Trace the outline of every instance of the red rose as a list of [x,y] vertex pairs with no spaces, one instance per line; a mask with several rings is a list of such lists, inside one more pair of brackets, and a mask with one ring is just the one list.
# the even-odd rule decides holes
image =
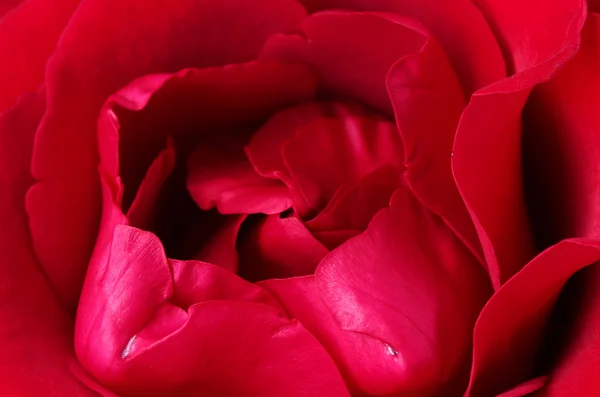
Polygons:
[[496,396],[521,396],[540,389],[543,395],[587,395],[595,387],[595,314],[600,306],[595,287],[599,272],[592,266],[558,297],[564,284],[575,272],[600,259],[596,170],[600,165],[595,111],[598,16],[581,0],[540,1],[444,0],[191,0],[172,1],[26,0],[0,6],[0,111],[0,249],[0,385],[7,396],[69,395],[172,396]]

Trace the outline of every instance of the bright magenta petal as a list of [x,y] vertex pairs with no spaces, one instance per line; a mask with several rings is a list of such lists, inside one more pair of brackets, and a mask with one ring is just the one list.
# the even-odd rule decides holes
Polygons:
[[442,220],[423,207],[406,188],[400,188],[393,196],[390,208],[377,214],[365,233],[350,240],[329,254],[321,263],[316,273],[318,289],[324,304],[343,329],[371,336],[389,345],[390,352],[403,368],[395,380],[395,393],[418,392],[422,395],[443,390],[449,394],[466,386],[472,330],[477,315],[490,291],[485,272]]
[[[503,286],[490,300],[483,309],[475,327],[473,365],[468,396],[479,397],[497,394],[530,378],[533,374],[536,357],[549,317],[564,284],[578,270],[600,259],[600,245],[589,240],[565,240],[545,251],[534,259]],[[584,344],[589,343],[589,338],[582,338]]]
[[470,0],[404,0],[400,1],[380,0],[301,0],[312,11],[330,9],[352,9],[366,11],[380,11],[394,13],[415,19],[427,27],[441,42],[459,76],[466,93],[470,94],[480,88],[506,76],[504,59],[492,30],[478,8]]
[[[497,20],[501,27],[505,26],[515,54],[520,54],[516,66],[519,73],[480,90],[473,95],[461,118],[456,135],[452,163],[454,175],[460,191],[469,209],[480,238],[493,284],[497,288],[530,260],[535,253],[523,196],[521,114],[529,93],[534,86],[550,79],[565,62],[575,55],[579,42],[579,33],[585,17],[585,7],[581,4],[564,9],[552,7],[536,7],[523,10],[516,22],[512,21],[509,11],[519,8],[515,3],[502,14],[506,18]],[[547,40],[555,47],[542,46],[539,50],[546,49],[548,58],[538,59],[536,40],[543,40],[546,35],[553,37]],[[511,3],[496,3],[498,8]],[[528,22],[532,17],[537,22],[532,25]],[[528,56],[522,51],[532,51]],[[550,20],[554,23],[541,23]]]
[[[100,213],[100,198],[97,171],[96,121],[102,105],[108,96],[135,78],[148,73],[173,72],[184,67],[205,67],[253,59],[266,38],[272,34],[294,26],[305,16],[302,8],[293,0],[208,1],[190,0],[177,1],[161,0],[148,5],[148,1],[84,0],[64,31],[53,57],[49,60],[46,75],[48,107],[37,134],[32,169],[34,175],[40,182],[28,196],[28,206],[35,248],[43,266],[55,284],[60,285],[60,295],[72,305],[76,302],[82,282],[82,275],[93,247]],[[203,40],[207,37],[222,37],[219,41]]]
[[0,382],[1,394],[8,396],[82,396],[90,397],[99,395],[85,388],[69,370],[69,364],[74,358],[72,343],[72,319],[60,305],[39,266],[33,250],[24,203],[26,191],[33,182],[29,172],[34,133],[43,114],[45,93],[41,91],[38,95],[29,95],[20,99],[15,106],[0,115],[0,252],[0,340]]
[[271,215],[259,219],[254,225],[250,219],[245,234],[241,235],[238,245],[240,260],[240,274],[246,279],[254,281],[272,278],[283,278],[308,275],[313,273],[321,260],[329,251],[324,245],[315,238],[299,219],[292,217],[283,218],[278,215]]

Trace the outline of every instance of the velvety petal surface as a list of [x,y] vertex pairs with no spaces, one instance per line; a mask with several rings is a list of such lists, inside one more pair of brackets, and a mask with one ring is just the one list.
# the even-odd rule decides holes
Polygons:
[[446,56],[435,38],[424,31],[427,41],[417,53],[406,55],[393,64],[387,76],[386,85],[393,107],[397,125],[404,143],[405,154],[406,180],[417,197],[435,213],[442,217],[478,258],[483,262],[483,257],[476,231],[455,183],[451,169],[452,148],[459,119],[466,104],[460,84]]
[[548,246],[564,238],[575,237],[600,238],[600,117],[595,109],[600,105],[600,81],[596,73],[600,65],[600,20],[598,14],[590,13],[582,34],[581,48],[577,54],[551,81],[535,87],[524,110],[524,163],[529,206],[538,243],[543,246]]
[[393,63],[403,56],[418,52],[425,42],[425,38],[414,21],[391,14],[362,13],[338,11],[329,11],[312,15],[302,21],[300,27],[302,35],[276,35],[268,40],[261,53],[261,58],[280,59],[288,61],[305,62],[313,66],[318,75],[320,84],[329,95],[357,100],[391,114],[392,109],[385,85],[385,77]]
[[[402,168],[402,145],[395,125],[383,119],[348,116],[342,119],[323,118],[300,128],[295,136],[286,141],[282,148],[282,154],[292,179],[314,214],[325,207],[341,185],[355,183],[368,174],[382,167],[396,168],[400,174]],[[317,152],[319,156],[310,155]]]
[[521,397],[530,395],[541,388],[545,385],[547,381],[547,377],[538,377],[519,385],[512,389],[497,396],[498,397]]
[[223,147],[215,148],[202,145],[197,148],[188,160],[188,175],[187,186],[190,193],[201,209],[206,210],[216,207],[221,214],[251,214],[255,213],[276,214],[284,211],[292,207],[293,203],[291,195],[286,185],[281,181],[264,177],[256,173],[243,151],[243,144],[230,141],[224,143]]
[[312,233],[327,246],[333,249],[351,237],[364,231],[374,216],[379,210],[388,206],[392,193],[403,184],[404,177],[398,170],[392,167],[383,167],[367,175],[355,184],[340,187],[326,207],[314,218],[305,223]]
[[42,89],[38,94],[32,94],[22,97],[13,108],[8,109],[0,115],[0,204],[0,252],[0,335],[0,380],[2,394],[13,396],[83,396],[99,396],[79,382],[69,369],[69,363],[75,360],[72,344],[72,318],[63,310],[38,263],[34,253],[24,203],[26,191],[33,182],[30,172],[30,162],[35,130],[45,108],[45,93]]
[[393,384],[389,385],[396,393],[420,393],[424,395],[442,390],[450,394],[466,386],[473,324],[490,291],[485,272],[473,257],[441,219],[423,207],[407,188],[401,188],[392,196],[390,208],[383,210],[376,215],[366,232],[350,240],[329,254],[320,264],[316,273],[318,291],[323,303],[342,329],[370,336],[388,345],[397,366]]
[[[600,245],[591,240],[574,239],[563,241],[541,253],[510,280],[491,298],[483,309],[474,330],[473,365],[468,396],[486,396],[501,393],[511,386],[515,386],[534,375],[535,362],[548,320],[563,286],[574,273],[600,259]],[[589,346],[590,339],[581,338],[584,345]],[[596,307],[590,301],[588,307]],[[588,329],[593,332],[594,327]]]
[[[253,59],[267,37],[296,25],[304,15],[304,11],[296,2],[287,0],[217,1],[186,0],[154,2],[151,8],[145,1],[127,1],[83,0],[64,31],[46,70],[48,101],[47,110],[37,133],[33,163],[33,174],[40,181],[28,194],[28,208],[35,248],[42,264],[63,300],[72,307],[76,303],[87,262],[94,244],[100,210],[99,186],[96,171],[97,154],[95,128],[99,112],[107,97],[135,78],[148,73],[173,72],[184,67],[206,67]],[[202,38],[220,36],[219,42]]]
[[506,76],[504,59],[493,33],[479,9],[470,0],[401,0],[397,1],[381,0],[301,0],[311,12],[319,10],[334,9],[349,9],[365,11],[380,11],[394,13],[414,19],[420,22],[440,40],[454,67],[465,90],[466,94],[470,94],[480,88]]
[[553,324],[563,330],[562,339],[552,346],[554,350],[554,368],[550,370],[547,386],[538,394],[543,397],[583,396],[599,394],[600,390],[599,382],[600,374],[597,369],[600,362],[598,355],[600,344],[597,325],[600,314],[600,296],[598,292],[598,285],[600,281],[600,269],[597,263],[584,269],[574,277],[572,287],[569,291],[571,295],[566,299],[570,299],[569,312],[561,317],[567,320],[569,324]]
[[[452,162],[454,175],[460,191],[472,216],[481,241],[493,284],[497,288],[530,260],[535,252],[523,195],[521,148],[522,135],[521,114],[529,93],[535,85],[549,80],[565,62],[574,56],[579,44],[579,33],[585,17],[585,6],[577,2],[561,2],[555,7],[521,7],[511,2],[493,3],[494,24],[507,45],[506,49],[521,55],[515,66],[517,74],[486,87],[475,93],[461,118],[456,135]],[[510,10],[521,10],[514,22]],[[544,41],[538,54],[537,41]],[[528,56],[524,51],[532,51]]]
[[281,217],[277,215],[269,215],[253,222],[249,221],[246,231],[241,233],[238,239],[238,249],[240,260],[240,275],[251,282],[271,278],[283,278],[301,276],[313,274],[318,264],[329,251],[320,241],[316,239],[298,217]]
[[[577,237],[598,238],[600,229],[597,219],[600,187],[598,183],[598,151],[600,146],[596,108],[598,103],[598,82],[596,70],[600,62],[599,34],[600,22],[598,14],[589,13],[582,35],[581,48],[575,57],[559,73],[554,79],[534,90],[526,108],[526,153],[524,159],[528,161],[530,201],[540,244],[549,244],[560,238]],[[597,320],[599,313],[598,289],[599,273],[596,266],[583,270],[573,281],[575,287],[564,294],[574,302],[565,321],[569,321],[569,325],[555,324],[556,328],[566,328],[561,339],[562,347],[555,346],[557,367],[550,373],[548,385],[540,395],[544,396],[591,395],[598,393],[597,353],[600,346],[597,340]],[[551,181],[547,173],[554,173]]]
[[35,92],[37,88],[44,80],[44,74],[47,61],[55,49],[60,36],[80,1],[74,0],[47,1],[43,0],[22,0],[17,6],[15,1],[1,1],[0,8],[0,17],[6,7],[16,6],[10,12],[0,19],[0,52],[3,60],[0,64],[0,111],[14,104],[21,94]]
[[[390,346],[378,339],[360,333],[344,330],[324,305],[317,287],[314,276],[307,276],[285,279],[273,279],[260,282],[261,286],[268,290],[282,302],[286,311],[299,320],[320,342],[334,359],[353,395],[367,395],[371,396],[386,395],[393,395],[398,389],[406,364],[398,357],[398,353]],[[416,397],[420,395],[418,391],[413,394],[402,394],[407,396]]]
[[105,209],[100,241],[91,264],[80,307],[75,341],[79,360],[97,379],[120,395],[171,395],[194,396],[200,392],[212,395],[303,395],[343,396],[348,394],[334,363],[318,342],[296,321],[288,319],[271,296],[261,288],[245,281],[230,272],[213,265],[201,262],[168,260],[158,238],[151,233],[123,225],[110,226],[124,219],[108,201]]

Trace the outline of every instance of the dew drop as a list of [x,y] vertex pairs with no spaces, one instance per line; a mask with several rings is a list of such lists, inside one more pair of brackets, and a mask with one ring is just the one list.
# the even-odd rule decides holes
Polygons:
[[136,338],[135,334],[129,341],[125,347],[121,354],[121,359],[125,359],[130,353],[132,347]]
[[396,356],[400,353],[396,350],[391,346],[387,344],[385,344],[388,354],[392,356]]

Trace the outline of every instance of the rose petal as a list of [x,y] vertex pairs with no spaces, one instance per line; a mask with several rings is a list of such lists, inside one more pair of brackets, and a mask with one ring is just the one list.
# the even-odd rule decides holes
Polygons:
[[[323,304],[313,276],[307,276],[287,279],[269,280],[264,281],[259,284],[268,290],[280,300],[284,306],[286,311],[299,320],[319,341],[324,346],[334,359],[346,381],[353,395],[393,395],[398,389],[398,382],[405,370],[405,364],[398,356],[398,352],[382,341],[360,333],[343,330],[338,323]],[[405,394],[409,396],[416,396],[423,394]]]
[[[397,130],[393,124],[382,119],[372,118],[358,118],[349,114],[339,119],[321,119],[300,128],[295,136],[287,140],[282,149],[283,157],[292,179],[305,198],[313,213],[325,207],[340,186],[355,183],[368,174],[382,167],[396,168],[400,174],[403,167],[402,145]],[[311,155],[318,152],[319,156]],[[308,215],[300,213],[301,217]]]
[[301,24],[302,37],[298,36],[275,35],[266,43],[260,58],[275,59],[298,62],[305,62],[313,66],[319,77],[319,81],[328,93],[345,98],[352,98],[391,114],[392,110],[385,84],[386,75],[393,63],[403,56],[418,52],[425,42],[425,38],[414,21],[394,15],[332,11],[310,15]]
[[[66,302],[72,305],[77,301],[82,281],[82,275],[93,247],[100,213],[100,198],[96,167],[97,155],[95,128],[99,111],[108,96],[135,78],[148,73],[172,72],[185,67],[205,67],[253,59],[266,38],[272,34],[293,27],[304,15],[304,10],[294,0],[209,1],[187,0],[179,1],[159,0],[149,7],[147,1],[84,0],[68,24],[47,67],[48,107],[37,134],[32,168],[34,176],[41,182],[28,195],[28,209],[36,252],[44,268]],[[203,39],[207,37],[221,37],[218,41]]]
[[480,88],[506,76],[504,59],[493,33],[479,9],[470,0],[406,0],[400,1],[378,0],[301,0],[310,11],[330,9],[352,9],[366,11],[380,11],[394,13],[415,19],[427,27],[441,42],[459,76],[466,93],[469,95]]
[[146,174],[126,215],[130,225],[143,229],[150,229],[153,219],[160,196],[161,190],[167,179],[174,169],[176,160],[176,155],[171,138],[167,146],[157,157],[149,167]]
[[[490,300],[483,309],[475,327],[473,364],[470,384],[467,396],[487,396],[501,393],[508,387],[519,384],[533,375],[536,356],[548,319],[561,290],[568,279],[578,270],[600,259],[600,245],[590,240],[574,239],[563,241],[540,254],[504,285]],[[582,339],[587,345],[589,339]]]
[[582,35],[581,47],[576,56],[564,66],[555,77],[548,82],[537,86],[526,104],[524,112],[524,161],[529,207],[539,245],[546,247],[564,238],[573,237],[600,238],[600,193],[599,180],[600,160],[598,153],[600,146],[600,118],[595,110],[600,103],[600,80],[596,72],[600,66],[600,17],[593,13],[588,16]]
[[[597,263],[580,271],[570,282],[569,289],[564,291],[568,302],[566,306],[567,314],[556,318],[566,319],[566,323],[552,323],[558,330],[557,334],[562,337],[557,343],[552,345],[554,349],[554,368],[550,369],[548,385],[538,394],[545,397],[594,395],[600,393],[600,387],[598,383],[600,378],[597,368],[600,362],[598,355],[600,348],[597,330],[597,323],[600,312],[600,296],[598,292],[598,285],[600,281],[600,269]],[[550,342],[556,340],[549,337]]]
[[222,267],[231,271],[237,274],[239,263],[239,258],[236,245],[238,234],[243,223],[246,219],[246,215],[235,216],[227,217],[224,223],[207,241],[194,257],[195,259]]
[[498,397],[521,397],[530,395],[534,392],[540,389],[544,386],[547,381],[547,377],[538,377],[524,383],[512,389],[497,396]]
[[423,395],[442,390],[448,394],[465,387],[473,323],[490,291],[484,271],[441,219],[422,207],[407,188],[400,188],[393,196],[390,209],[383,210],[376,215],[366,232],[344,244],[327,256],[320,264],[316,274],[319,293],[325,305],[344,330],[357,332],[376,338],[389,345],[403,369],[395,378],[395,393],[419,392]]
[[240,260],[240,273],[246,280],[255,281],[271,278],[283,278],[301,276],[312,274],[321,260],[328,252],[327,248],[320,243],[306,228],[300,220],[295,217],[282,218],[277,214],[260,218],[255,224],[248,224],[246,232],[241,234],[238,245],[238,249]]
[[465,106],[464,94],[452,68],[436,39],[429,36],[426,43],[418,53],[408,55],[397,61],[388,72],[386,85],[393,105],[397,125],[404,143],[405,153],[406,178],[409,185],[419,199],[435,213],[443,218],[478,258],[483,262],[483,257],[479,240],[472,221],[456,186],[451,169],[452,148],[459,119]]
[[[521,114],[527,97],[534,86],[551,78],[563,64],[575,54],[579,41],[579,32],[585,16],[585,8],[580,4],[569,9],[546,7],[529,9],[529,5],[515,23],[502,20],[497,21],[510,26],[511,45],[520,46],[522,42],[528,44],[519,50],[515,48],[515,53],[520,53],[518,64],[519,73],[480,90],[473,95],[461,118],[456,135],[452,163],[455,180],[470,212],[480,238],[494,287],[497,288],[530,260],[535,253],[523,196],[521,156]],[[527,55],[519,52],[527,50],[536,53],[535,40],[543,40],[545,35],[552,36],[545,45],[539,48],[550,50],[550,43],[556,44],[550,57],[539,63],[524,64],[525,60],[537,63],[538,57],[534,54]],[[518,6],[514,5],[506,10],[513,10]],[[547,34],[549,28],[553,31],[552,35]],[[550,20],[555,21],[551,24],[543,23]],[[532,17],[536,23],[528,23]],[[497,5],[502,7],[510,2]],[[565,39],[561,41],[557,37]]]
[[299,323],[288,320],[278,309],[265,303],[273,302],[271,297],[260,288],[216,266],[194,261],[168,261],[156,235],[119,224],[114,230],[111,244],[98,247],[108,252],[100,253],[94,258],[108,261],[93,264],[91,269],[101,271],[88,276],[83,294],[89,294],[80,307],[82,317],[78,318],[76,342],[78,357],[87,370],[103,383],[119,394],[170,395],[193,396],[200,392],[215,395],[254,395],[277,396],[285,389],[286,395],[302,396],[309,390],[311,395],[348,395],[334,363],[319,344]]
[[4,61],[0,63],[0,111],[4,110],[15,102],[21,94],[34,92],[44,79],[44,73],[47,61],[55,49],[60,36],[80,1],[76,0],[62,0],[49,2],[44,0],[21,0],[20,4],[16,5],[17,1],[3,1],[0,5],[0,17],[6,9],[15,6],[10,12],[0,19],[0,52]]
[[25,193],[33,181],[29,169],[35,130],[45,108],[44,103],[45,93],[42,89],[37,95],[33,94],[22,97],[13,108],[8,109],[0,115],[0,210],[0,289],[0,367],[0,382],[3,394],[13,396],[99,396],[78,381],[69,370],[68,364],[74,357],[72,345],[72,319],[59,304],[40,267],[33,251],[24,204]]
[[[393,192],[402,185],[402,175],[394,168],[382,168],[367,175],[354,185],[341,187],[331,200],[325,209],[314,218],[306,223],[306,227],[319,238],[325,232],[345,231],[349,232],[354,231],[350,236],[357,234],[365,230],[373,217],[380,209],[388,206]],[[325,244],[331,249],[336,247],[347,239],[347,238],[333,245]],[[329,238],[325,239],[330,242]]]
[[349,119],[364,117],[372,117],[372,114],[359,106],[346,103],[328,102],[313,102],[281,110],[272,116],[267,122],[256,131],[245,149],[247,156],[257,173],[265,177],[281,180],[286,184],[294,201],[294,208],[297,213],[305,215],[312,211],[306,198],[295,182],[291,175],[283,155],[282,148],[287,141],[296,136],[300,128],[326,117],[344,119]]
[[261,176],[255,171],[243,152],[242,145],[229,141],[222,147],[217,148],[200,145],[188,159],[188,171],[187,188],[195,201],[204,211],[216,207],[221,214],[251,214],[255,213],[274,214],[283,212],[292,206],[292,199],[288,189],[283,182]]
[[489,0],[475,0],[474,2],[484,15],[498,39],[510,74],[525,71],[535,65],[541,64],[555,57],[576,38],[585,18],[586,5],[584,0],[558,0],[552,3],[552,7],[547,7],[543,0],[530,1],[525,4],[518,0],[511,0],[500,2]]

